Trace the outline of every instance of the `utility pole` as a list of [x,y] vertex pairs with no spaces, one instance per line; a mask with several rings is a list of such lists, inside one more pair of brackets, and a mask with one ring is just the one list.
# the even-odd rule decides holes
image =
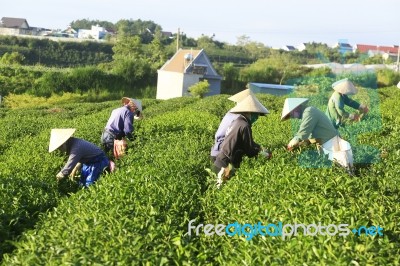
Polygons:
[[400,68],[399,70],[399,65],[400,51],[400,45],[399,43],[398,49],[397,60],[397,64],[396,69],[397,67],[397,72],[399,72]]
[[180,35],[180,28],[178,28],[177,38],[176,43],[176,53],[179,49],[179,45]]

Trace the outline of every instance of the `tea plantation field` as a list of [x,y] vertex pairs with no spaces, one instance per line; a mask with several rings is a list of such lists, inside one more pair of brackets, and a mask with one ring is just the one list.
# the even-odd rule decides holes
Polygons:
[[[57,183],[55,176],[67,158],[47,152],[51,128],[77,127],[76,136],[100,145],[100,135],[112,109],[118,106],[118,101],[95,103],[78,103],[17,109],[0,108],[0,256],[2,265],[129,265],[133,264],[162,265],[400,265],[400,259],[400,136],[400,90],[393,87],[375,91],[374,97],[367,92],[357,97],[367,97],[372,110],[360,123],[349,126],[340,132],[353,145],[356,164],[356,176],[348,176],[346,172],[336,166],[329,166],[324,159],[316,156],[314,147],[306,147],[291,153],[285,150],[285,146],[292,136],[296,124],[279,121],[284,97],[256,95],[270,111],[270,115],[260,118],[253,127],[254,140],[273,151],[272,159],[259,158],[245,159],[235,177],[220,189],[216,189],[214,177],[209,172],[209,152],[215,132],[223,115],[234,105],[225,94],[201,99],[186,97],[168,100],[143,99],[145,119],[135,122],[136,139],[129,154],[117,163],[117,171],[102,178],[88,189],[82,189],[67,179]],[[295,224],[331,226],[330,234],[304,235],[302,231],[296,236],[249,235],[249,227],[240,235],[206,235],[202,227],[197,236],[195,227],[200,224],[235,224]],[[347,224],[349,229],[379,227],[381,235],[372,229],[371,235],[350,233],[346,236],[335,234],[334,225]],[[325,111],[324,101],[311,100],[312,104]],[[190,220],[193,228],[188,232]]]

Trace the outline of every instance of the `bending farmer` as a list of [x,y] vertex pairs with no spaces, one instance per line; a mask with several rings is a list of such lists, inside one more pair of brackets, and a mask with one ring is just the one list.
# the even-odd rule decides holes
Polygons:
[[253,157],[257,155],[262,149],[260,145],[254,142],[252,134],[252,126],[260,116],[270,113],[253,95],[249,95],[235,106],[237,107],[232,108],[230,112],[239,114],[238,118],[234,120],[232,124],[227,129],[224,141],[223,141],[220,153],[218,154],[214,163],[214,171],[218,173],[217,182],[217,186],[219,189],[223,182],[229,179],[233,174],[234,168],[239,168],[243,156]]
[[337,129],[335,129],[328,117],[323,112],[316,108],[311,106],[307,107],[308,98],[287,98],[285,101],[281,118],[282,121],[290,118],[301,119],[301,124],[299,130],[286,147],[291,150],[304,142],[308,143],[316,141],[317,143],[321,145],[323,152],[328,155],[329,160],[336,161],[342,166],[351,171],[353,166],[353,156],[350,144],[339,137]]
[[348,95],[353,95],[357,93],[357,89],[355,87],[352,82],[347,79],[343,79],[336,82],[331,85],[335,91],[330,98],[327,107],[326,114],[332,122],[335,128],[337,129],[341,126],[343,126],[346,119],[354,121],[360,121],[360,116],[358,113],[350,114],[344,110],[344,106],[346,105],[352,108],[360,111],[361,113],[366,114],[369,110],[367,106],[359,103],[349,98]]
[[49,148],[49,152],[52,152],[57,149],[66,153],[69,157],[67,162],[61,171],[55,176],[59,180],[71,174],[79,163],[82,165],[81,176],[79,184],[86,187],[94,183],[104,171],[110,171],[112,164],[106,156],[102,149],[91,143],[82,139],[76,138],[72,136],[76,129],[67,128],[69,129],[52,129],[51,132]]

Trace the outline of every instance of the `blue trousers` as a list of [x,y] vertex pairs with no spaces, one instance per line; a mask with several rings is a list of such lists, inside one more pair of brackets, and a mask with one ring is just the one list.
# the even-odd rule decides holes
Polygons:
[[98,180],[103,171],[108,168],[109,164],[109,160],[106,156],[105,153],[94,158],[93,162],[82,164],[81,178],[80,179],[79,184],[85,187],[87,187],[92,184],[97,180]]

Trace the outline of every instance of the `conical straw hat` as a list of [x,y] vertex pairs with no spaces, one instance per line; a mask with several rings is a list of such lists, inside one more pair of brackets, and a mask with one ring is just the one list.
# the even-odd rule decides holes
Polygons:
[[138,109],[138,110],[142,112],[142,105],[141,101],[136,99],[125,97],[124,96],[121,100],[122,104],[124,104],[125,105],[131,103],[129,102],[133,102]]
[[353,95],[357,93],[357,90],[353,83],[346,78],[338,81],[332,84],[333,89],[338,92],[344,94],[349,95]]
[[73,134],[76,130],[77,129],[72,128],[69,128],[65,129],[52,129],[51,132],[49,147],[49,152],[52,152],[58,148],[68,140]]
[[244,99],[238,103],[235,107],[230,110],[231,113],[243,113],[247,112],[252,113],[258,113],[261,115],[269,114],[269,112],[258,100],[254,95],[250,94]]
[[307,102],[308,102],[309,99],[307,98],[286,98],[284,104],[282,111],[281,120],[283,120],[295,109],[299,106]]
[[228,98],[228,100],[230,100],[237,103],[241,101],[247,97],[249,95],[254,95],[252,91],[250,89],[246,89]]

